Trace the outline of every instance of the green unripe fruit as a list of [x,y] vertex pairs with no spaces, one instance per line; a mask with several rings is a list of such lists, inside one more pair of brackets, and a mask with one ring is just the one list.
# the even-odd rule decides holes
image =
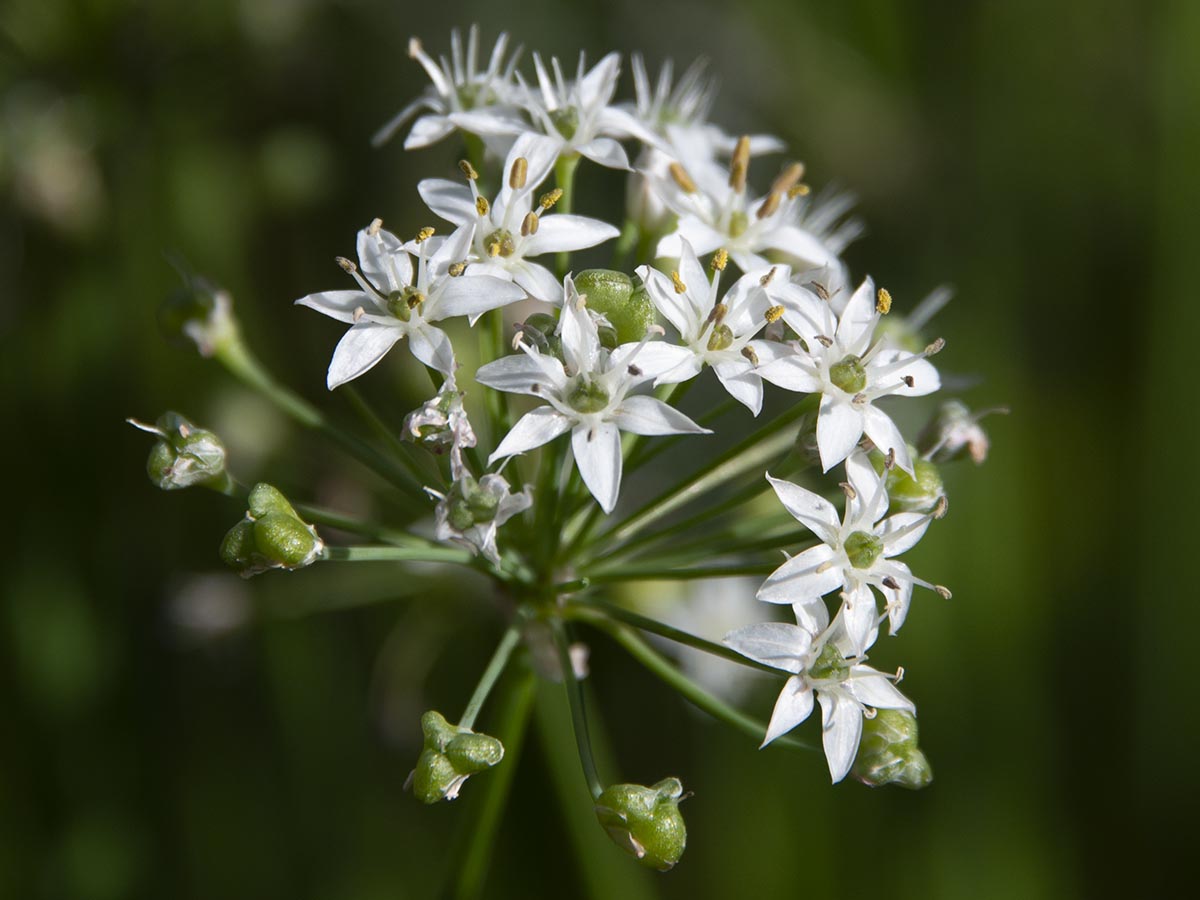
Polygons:
[[903,710],[879,709],[873,719],[865,720],[862,736],[852,772],[857,779],[871,786],[893,784],[910,789],[924,789],[932,780],[932,771],[927,759],[918,746],[918,730],[915,716]]
[[431,710],[423,714],[421,722],[425,745],[410,779],[415,796],[423,802],[429,804],[455,799],[468,777],[495,766],[504,758],[504,747],[498,739],[450,724],[439,712]]
[[707,349],[710,351],[717,351],[727,349],[733,344],[733,333],[729,326],[722,324],[718,324],[713,328],[707,343]]
[[299,567],[311,562],[317,548],[316,539],[308,528],[297,518],[280,513],[269,513],[254,522],[255,542],[259,552],[269,560],[285,567]]
[[884,544],[880,538],[867,532],[855,531],[845,539],[843,548],[852,566],[859,569],[871,568],[882,552]]
[[853,355],[849,355],[829,368],[830,381],[839,388],[849,394],[856,394],[864,389],[866,385],[866,376],[865,369],[860,358]]
[[420,755],[412,780],[412,788],[415,796],[425,804],[434,804],[446,799],[454,799],[466,776],[456,771],[454,766],[445,755],[434,750],[426,749]]
[[594,804],[599,821],[614,842],[637,858],[641,864],[662,871],[669,870],[680,860],[686,845],[686,827],[678,806],[683,794],[682,785],[677,778],[667,778],[652,787],[629,784],[614,785],[605,789]]
[[572,408],[581,413],[587,414],[600,412],[606,408],[610,400],[609,396],[602,386],[594,382],[582,381],[571,390],[567,397],[567,401]]
[[445,749],[445,753],[457,772],[464,775],[476,774],[494,766],[502,760],[504,753],[503,745],[499,740],[488,735],[469,732],[460,734],[449,741]]
[[[944,486],[938,465],[917,455],[917,451],[910,445],[908,449],[913,462],[914,476],[897,467],[886,472],[886,488],[890,502],[890,512],[926,512],[934,508],[945,494]],[[871,460],[877,472],[884,473],[884,457],[872,453]]]
[[566,140],[571,140],[575,135],[579,125],[579,113],[575,107],[567,106],[549,112],[550,118],[555,127]]
[[230,529],[226,534],[222,542],[219,553],[223,562],[232,568],[241,570],[245,568],[251,558],[257,551],[254,534],[254,522],[244,519]]
[[573,280],[580,295],[585,295],[588,308],[603,315],[614,328],[618,344],[640,341],[645,335],[647,330],[656,323],[656,313],[653,303],[644,287],[622,272],[603,269],[590,269],[578,273]]
[[257,519],[270,513],[278,513],[298,519],[297,513],[283,494],[271,485],[266,483],[258,483],[252,489],[248,497],[247,504],[250,516]]
[[831,642],[825,642],[817,659],[810,668],[810,676],[812,680],[819,681],[829,680],[838,681],[843,681],[848,673],[850,665],[840,650]]

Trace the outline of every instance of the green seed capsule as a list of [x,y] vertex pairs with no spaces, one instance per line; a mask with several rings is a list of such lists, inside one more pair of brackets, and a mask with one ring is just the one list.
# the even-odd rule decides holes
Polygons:
[[268,483],[259,483],[254,486],[249,495],[247,503],[250,516],[256,519],[271,513],[278,513],[295,518],[299,517],[292,506],[280,491]]
[[587,307],[604,316],[615,330],[617,344],[640,341],[645,335],[647,330],[656,323],[656,311],[647,291],[641,283],[618,271],[602,269],[583,270],[575,276],[574,283],[579,293],[586,296]]
[[596,801],[595,808],[599,821],[614,842],[637,858],[642,865],[662,871],[669,870],[680,860],[686,845],[686,827],[678,806],[683,794],[681,782],[675,778],[667,778],[652,787],[630,784],[613,785],[605,789]]
[[296,517],[274,512],[270,512],[256,520],[254,524],[254,536],[257,549],[267,559],[285,567],[291,568],[303,566],[312,561],[317,549],[316,539],[310,530]]

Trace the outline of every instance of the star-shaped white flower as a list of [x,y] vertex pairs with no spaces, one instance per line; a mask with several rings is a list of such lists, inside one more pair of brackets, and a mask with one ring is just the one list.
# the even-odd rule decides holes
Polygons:
[[[628,158],[618,139],[636,138],[654,145],[659,139],[629,113],[610,103],[616,87],[620,66],[619,53],[606,54],[592,69],[585,71],[585,57],[580,55],[576,79],[565,80],[557,57],[551,59],[552,78],[538,53],[533,55],[537,78],[537,90],[526,88],[524,105],[533,125],[490,111],[466,112],[454,115],[453,119],[461,128],[482,135],[519,135],[530,132],[543,134],[553,140],[557,157],[579,154],[609,168],[629,169]],[[524,86],[519,71],[515,77]]]
[[534,198],[537,187],[546,179],[557,157],[557,143],[543,136],[528,134],[516,140],[504,165],[505,182],[493,203],[478,194],[475,169],[464,163],[469,184],[465,185],[442,179],[423,180],[417,189],[432,212],[459,226],[474,224],[474,238],[468,258],[470,276],[487,274],[513,281],[535,298],[548,302],[559,302],[563,286],[547,268],[528,259],[545,254],[589,248],[619,235],[618,229],[597,219],[567,214],[546,214],[557,197],[552,191],[544,196],[535,209]]
[[885,339],[875,339],[876,324],[891,302],[886,292],[877,293],[869,277],[853,294],[839,319],[826,301],[798,285],[780,286],[784,306],[783,319],[801,339],[795,343],[795,352],[768,363],[758,371],[762,378],[788,390],[821,394],[817,428],[817,440],[823,471],[828,471],[847,457],[864,434],[884,453],[894,453],[895,463],[912,475],[912,462],[904,437],[890,417],[873,403],[888,395],[923,396],[940,388],[938,372],[925,358],[939,351],[944,342],[936,341],[919,354],[891,348]]
[[425,402],[422,406],[405,417],[402,432],[404,438],[423,445],[436,454],[449,453],[451,477],[458,480],[466,471],[463,455],[464,449],[476,447],[477,439],[463,403],[464,394],[457,389],[455,376],[451,374],[446,377],[436,396]]
[[924,534],[931,520],[945,514],[944,500],[929,514],[903,512],[884,518],[889,506],[885,476],[876,472],[866,453],[857,449],[846,461],[846,500],[844,514],[840,519],[831,503],[819,495],[788,481],[767,477],[785,508],[822,542],[789,559],[766,579],[757,595],[761,601],[824,610],[823,596],[835,590],[842,591],[844,628],[850,645],[859,654],[873,643],[880,619],[871,587],[883,594],[891,634],[899,630],[908,614],[914,583],[948,597],[950,592],[914,576],[907,565],[894,558],[914,546]]
[[442,57],[439,64],[428,55],[417,38],[410,39],[407,53],[425,69],[432,83],[420,97],[411,103],[380,129],[371,141],[376,147],[386,142],[418,112],[425,110],[426,114],[417,119],[405,141],[405,150],[426,147],[449,135],[457,127],[451,116],[468,110],[485,109],[496,115],[519,116],[515,103],[517,91],[513,76],[520,53],[519,47],[505,63],[509,37],[503,32],[496,41],[487,69],[481,70],[477,67],[478,49],[478,27],[473,25],[469,30],[465,55],[458,29],[451,31],[451,60]]
[[[326,378],[330,390],[363,374],[379,362],[397,341],[407,336],[412,354],[424,364],[446,375],[454,374],[455,360],[449,336],[433,323],[456,316],[479,317],[482,313],[525,298],[525,292],[512,283],[490,276],[454,277],[451,266],[465,257],[472,238],[473,226],[463,226],[442,242],[423,240],[406,246],[377,219],[357,234],[359,265],[340,257],[339,264],[358,282],[360,289],[315,293],[294,301],[352,326],[337,345]],[[417,254],[417,265],[414,271],[410,251]],[[426,248],[436,243],[436,250],[428,257]]]
[[572,451],[583,481],[606,514],[616,506],[622,473],[620,430],[643,435],[711,433],[657,398],[629,393],[637,386],[655,378],[671,360],[661,355],[656,343],[626,343],[610,351],[602,348],[595,323],[569,275],[564,282],[565,299],[558,330],[564,359],[541,353],[522,342],[523,354],[505,357],[482,366],[475,375],[478,383],[503,391],[533,395],[547,402],[519,419],[489,458],[489,463],[534,449],[570,430]]
[[900,709],[915,714],[915,707],[893,684],[894,678],[863,664],[864,658],[850,645],[838,618],[831,626],[823,604],[813,611],[798,610],[798,624],[766,623],[750,626],[725,636],[724,642],[742,655],[791,674],[777,699],[763,743],[763,747],[806,720],[814,708],[814,694],[822,709],[822,742],[833,783],[841,781],[852,767],[861,737],[864,717],[873,716],[876,709]]
[[500,559],[496,544],[498,529],[515,515],[532,506],[531,488],[527,485],[519,494],[512,493],[507,480],[499,474],[488,474],[477,480],[468,472],[463,472],[454,482],[446,495],[426,487],[428,493],[439,500],[435,513],[436,536],[438,540],[453,542],[483,556],[498,566]]
[[789,351],[785,344],[753,340],[768,322],[782,314],[783,308],[774,304],[768,291],[776,279],[787,282],[787,268],[781,267],[746,274],[718,301],[720,276],[725,264],[725,255],[720,252],[714,257],[711,281],[689,243],[684,239],[678,269],[669,277],[647,266],[638,267],[638,271],[656,308],[679,332],[684,345],[672,349],[679,362],[657,378],[656,384],[670,384],[684,382],[698,375],[705,365],[711,365],[724,388],[755,415],[760,412],[763,398],[763,386],[756,367]]

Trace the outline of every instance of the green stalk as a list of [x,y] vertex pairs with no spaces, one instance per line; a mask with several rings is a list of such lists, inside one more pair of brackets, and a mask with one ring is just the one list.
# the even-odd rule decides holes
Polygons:
[[520,640],[520,628],[515,622],[506,630],[465,709],[458,723],[460,727],[469,729],[473,727],[475,721],[490,692],[503,672],[513,652]]
[[[581,158],[579,154],[574,153],[558,157],[555,166],[555,173],[556,185],[564,192],[557,204],[557,212],[567,214],[572,212],[575,173]],[[558,254],[556,263],[558,278],[562,279],[570,269],[570,252],[563,251]]]
[[639,581],[681,581],[725,577],[750,576],[765,576],[778,567],[778,561],[742,564],[712,565],[693,568],[675,568],[668,566],[627,566],[593,572],[584,572],[578,580],[557,585],[556,590],[563,592],[578,590],[587,585]]
[[636,221],[627,218],[624,223],[620,234],[614,246],[613,254],[610,266],[613,269],[624,271],[629,255],[634,249],[638,241],[640,233],[640,227]]
[[474,566],[475,558],[468,551],[449,548],[433,547],[364,546],[356,547],[326,547],[321,557],[324,561],[340,562],[387,561],[409,561],[454,563],[466,566]]
[[592,749],[582,688],[574,673],[565,626],[560,619],[554,619],[549,623],[553,634],[572,718],[572,724],[584,776],[593,799],[598,799],[604,788],[603,783],[599,777]]

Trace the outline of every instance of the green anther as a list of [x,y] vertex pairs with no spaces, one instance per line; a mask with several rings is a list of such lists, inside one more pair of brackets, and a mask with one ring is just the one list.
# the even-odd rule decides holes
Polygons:
[[731,237],[736,238],[742,235],[747,229],[749,222],[747,214],[741,211],[735,211],[731,216],[729,224],[729,233]]
[[714,327],[710,335],[707,345],[708,351],[718,351],[727,349],[733,344],[733,333],[729,326],[723,324],[719,324]]
[[830,381],[839,388],[849,394],[856,394],[863,390],[866,385],[866,376],[865,369],[860,358],[853,355],[848,355],[839,362],[830,367]]
[[565,107],[548,113],[552,122],[560,133],[565,139],[570,140],[575,136],[579,123],[578,111],[573,107]]
[[483,239],[483,244],[485,251],[489,257],[510,257],[515,251],[515,241],[513,235],[507,229],[497,229]]
[[584,414],[600,412],[606,408],[610,400],[609,396],[602,386],[594,382],[586,381],[581,381],[568,394],[567,401],[574,410]]
[[840,650],[831,642],[827,642],[823,646],[817,660],[811,667],[809,673],[812,679],[818,681],[832,680],[837,681],[843,681],[850,667]]
[[863,531],[856,531],[847,537],[843,545],[847,557],[854,567],[860,569],[866,569],[873,565],[883,551],[883,542],[879,537]]

